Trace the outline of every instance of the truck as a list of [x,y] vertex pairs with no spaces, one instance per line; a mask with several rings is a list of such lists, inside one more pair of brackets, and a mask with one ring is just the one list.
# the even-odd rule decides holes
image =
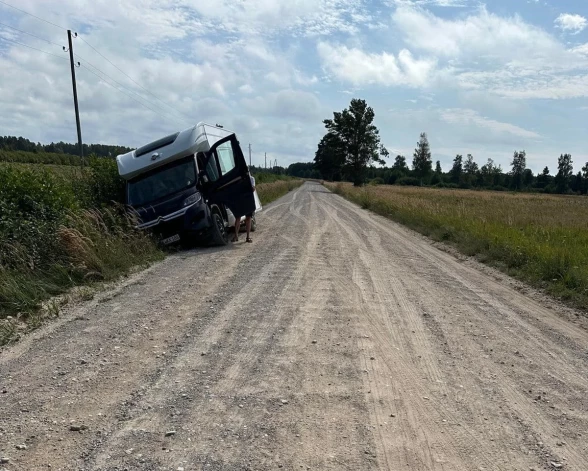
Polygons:
[[138,228],[152,230],[159,235],[164,246],[182,241],[225,245],[229,242],[229,231],[236,218],[256,212],[256,200],[246,162],[236,134],[220,126],[202,123],[156,140],[116,158],[119,175],[126,181],[126,201],[128,208],[137,216]]

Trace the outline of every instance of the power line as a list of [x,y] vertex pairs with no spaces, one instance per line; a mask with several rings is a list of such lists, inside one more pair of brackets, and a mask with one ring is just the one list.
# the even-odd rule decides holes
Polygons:
[[43,38],[39,37],[28,32],[0,22],[0,25],[7,27],[20,32],[26,34],[35,38],[56,46],[63,47],[63,45],[58,44]]
[[155,98],[155,99],[177,112],[176,109],[159,98],[150,91],[137,82],[111,61],[90,44],[82,37],[78,35],[78,37],[98,54],[125,76],[140,88]]
[[[157,111],[147,105],[141,101],[137,100],[136,98],[131,95],[126,93],[122,90],[113,85],[104,79],[104,77],[100,76],[100,75],[89,68],[84,64],[81,65],[85,68],[84,69],[98,77],[99,79],[103,80],[106,84],[140,104],[151,111],[159,115],[163,114],[159,111]],[[173,119],[177,121],[177,118],[173,118]]]
[[133,90],[127,87],[111,77],[95,66],[88,61],[84,59],[80,56],[76,54],[76,57],[80,59],[84,62],[86,66],[89,66],[94,69],[97,73],[102,75],[106,77],[116,84],[121,87],[125,90],[136,95],[137,97],[146,102],[150,105],[156,108],[160,114],[167,116],[175,120],[181,120],[180,116],[175,116],[170,114],[162,109],[157,105],[139,94]]
[[[105,80],[99,73],[102,74],[125,89],[130,90],[115,80],[110,77],[88,62],[84,60],[84,62],[94,68],[98,73],[94,72],[89,67],[83,67],[88,71],[95,75],[109,85],[150,110],[158,114],[163,114],[179,122],[177,118],[170,115],[162,111],[156,111],[142,102],[122,91]],[[176,112],[176,109],[162,100],[147,89],[137,82],[85,40],[81,36],[77,35],[80,39],[98,54],[140,88],[160,102]],[[0,0],[0,4],[4,5],[25,14],[58,28],[67,31],[67,29],[61,26],[12,5],[2,0]],[[4,40],[63,59],[68,60],[65,58],[16,41],[5,38],[0,38],[0,40]],[[2,23],[3,25],[54,45],[62,46],[24,31]],[[157,106],[137,93],[133,91],[139,97],[154,106]],[[189,119],[181,118],[186,122],[191,122]]]
[[61,29],[66,30],[66,28],[56,24],[37,16],[30,13],[14,6],[1,0],[0,1],[0,3],[33,17],[39,20],[44,22]]
[[59,56],[55,54],[36,48],[23,43],[6,38],[0,37],[0,41],[7,41],[26,47],[46,54],[59,58],[59,59],[68,60],[68,59],[62,56]]
[[[78,37],[98,54],[141,89],[150,95],[158,101],[177,113],[177,109],[162,100],[146,88],[144,87],[133,79],[121,69],[117,66],[83,38],[78,35]],[[61,26],[44,19],[12,5],[2,0],[0,0],[0,4],[2,4],[49,24],[63,30],[68,30]],[[183,118],[187,122],[191,122],[188,118]],[[20,31],[26,34],[31,34],[24,31]],[[47,41],[41,38],[37,38],[45,41]],[[10,27],[12,26],[6,25],[4,25]]]

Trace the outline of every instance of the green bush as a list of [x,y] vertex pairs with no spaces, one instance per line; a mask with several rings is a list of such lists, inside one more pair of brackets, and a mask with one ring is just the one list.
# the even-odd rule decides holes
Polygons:
[[30,312],[42,301],[74,285],[93,280],[110,280],[133,266],[158,258],[161,254],[147,234],[135,230],[119,202],[124,196],[124,185],[119,177],[113,159],[90,159],[90,168],[83,172],[65,174],[53,172],[40,166],[14,165],[0,165],[0,319],[10,314]]
[[58,226],[62,223],[65,211],[77,209],[78,205],[71,187],[64,185],[52,174],[46,171],[32,172],[9,167],[0,167],[0,265],[16,268],[26,266],[33,269],[53,253],[55,248],[55,236]]
[[441,182],[434,185],[437,188],[458,189],[458,185],[454,183],[450,182],[451,183]]
[[87,184],[91,202],[90,206],[95,207],[99,207],[116,203],[125,204],[125,181],[119,176],[116,161],[110,159],[95,157],[90,157],[90,167],[91,171],[87,178]]
[[396,184],[404,186],[421,186],[421,184],[420,180],[414,177],[400,177],[396,182]]

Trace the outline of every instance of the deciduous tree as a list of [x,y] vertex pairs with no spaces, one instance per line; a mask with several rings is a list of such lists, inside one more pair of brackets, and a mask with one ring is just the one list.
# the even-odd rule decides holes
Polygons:
[[487,163],[481,167],[480,171],[483,185],[490,187],[493,186],[498,185],[500,177],[502,173],[502,169],[500,165],[496,165],[492,158],[488,158]]
[[314,160],[316,169],[320,172],[323,177],[328,180],[340,180],[342,167],[343,167],[345,157],[344,152],[341,146],[341,141],[338,137],[331,133],[327,133],[321,140],[318,145]]
[[330,137],[327,142],[336,143],[335,147],[343,156],[343,169],[352,180],[355,186],[361,185],[364,181],[367,167],[375,163],[384,163],[382,158],[388,155],[387,149],[380,144],[379,131],[373,123],[375,114],[372,108],[368,106],[365,100],[357,99],[352,99],[349,107],[340,112],[333,112],[333,119],[327,119],[323,121]]

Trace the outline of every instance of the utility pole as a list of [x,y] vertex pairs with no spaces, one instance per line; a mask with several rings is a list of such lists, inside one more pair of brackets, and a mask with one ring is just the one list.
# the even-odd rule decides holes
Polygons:
[[[67,30],[68,36],[69,53],[70,59],[74,101],[75,109],[77,130],[79,151],[81,160],[81,165],[84,166],[84,161],[82,141],[80,120],[79,113],[75,72],[75,67],[73,50],[72,39],[72,34],[71,30]],[[76,38],[78,33],[74,33]]]
[[265,169],[267,169],[267,153],[265,153]]
[[249,144],[249,165],[251,168],[251,144]]

